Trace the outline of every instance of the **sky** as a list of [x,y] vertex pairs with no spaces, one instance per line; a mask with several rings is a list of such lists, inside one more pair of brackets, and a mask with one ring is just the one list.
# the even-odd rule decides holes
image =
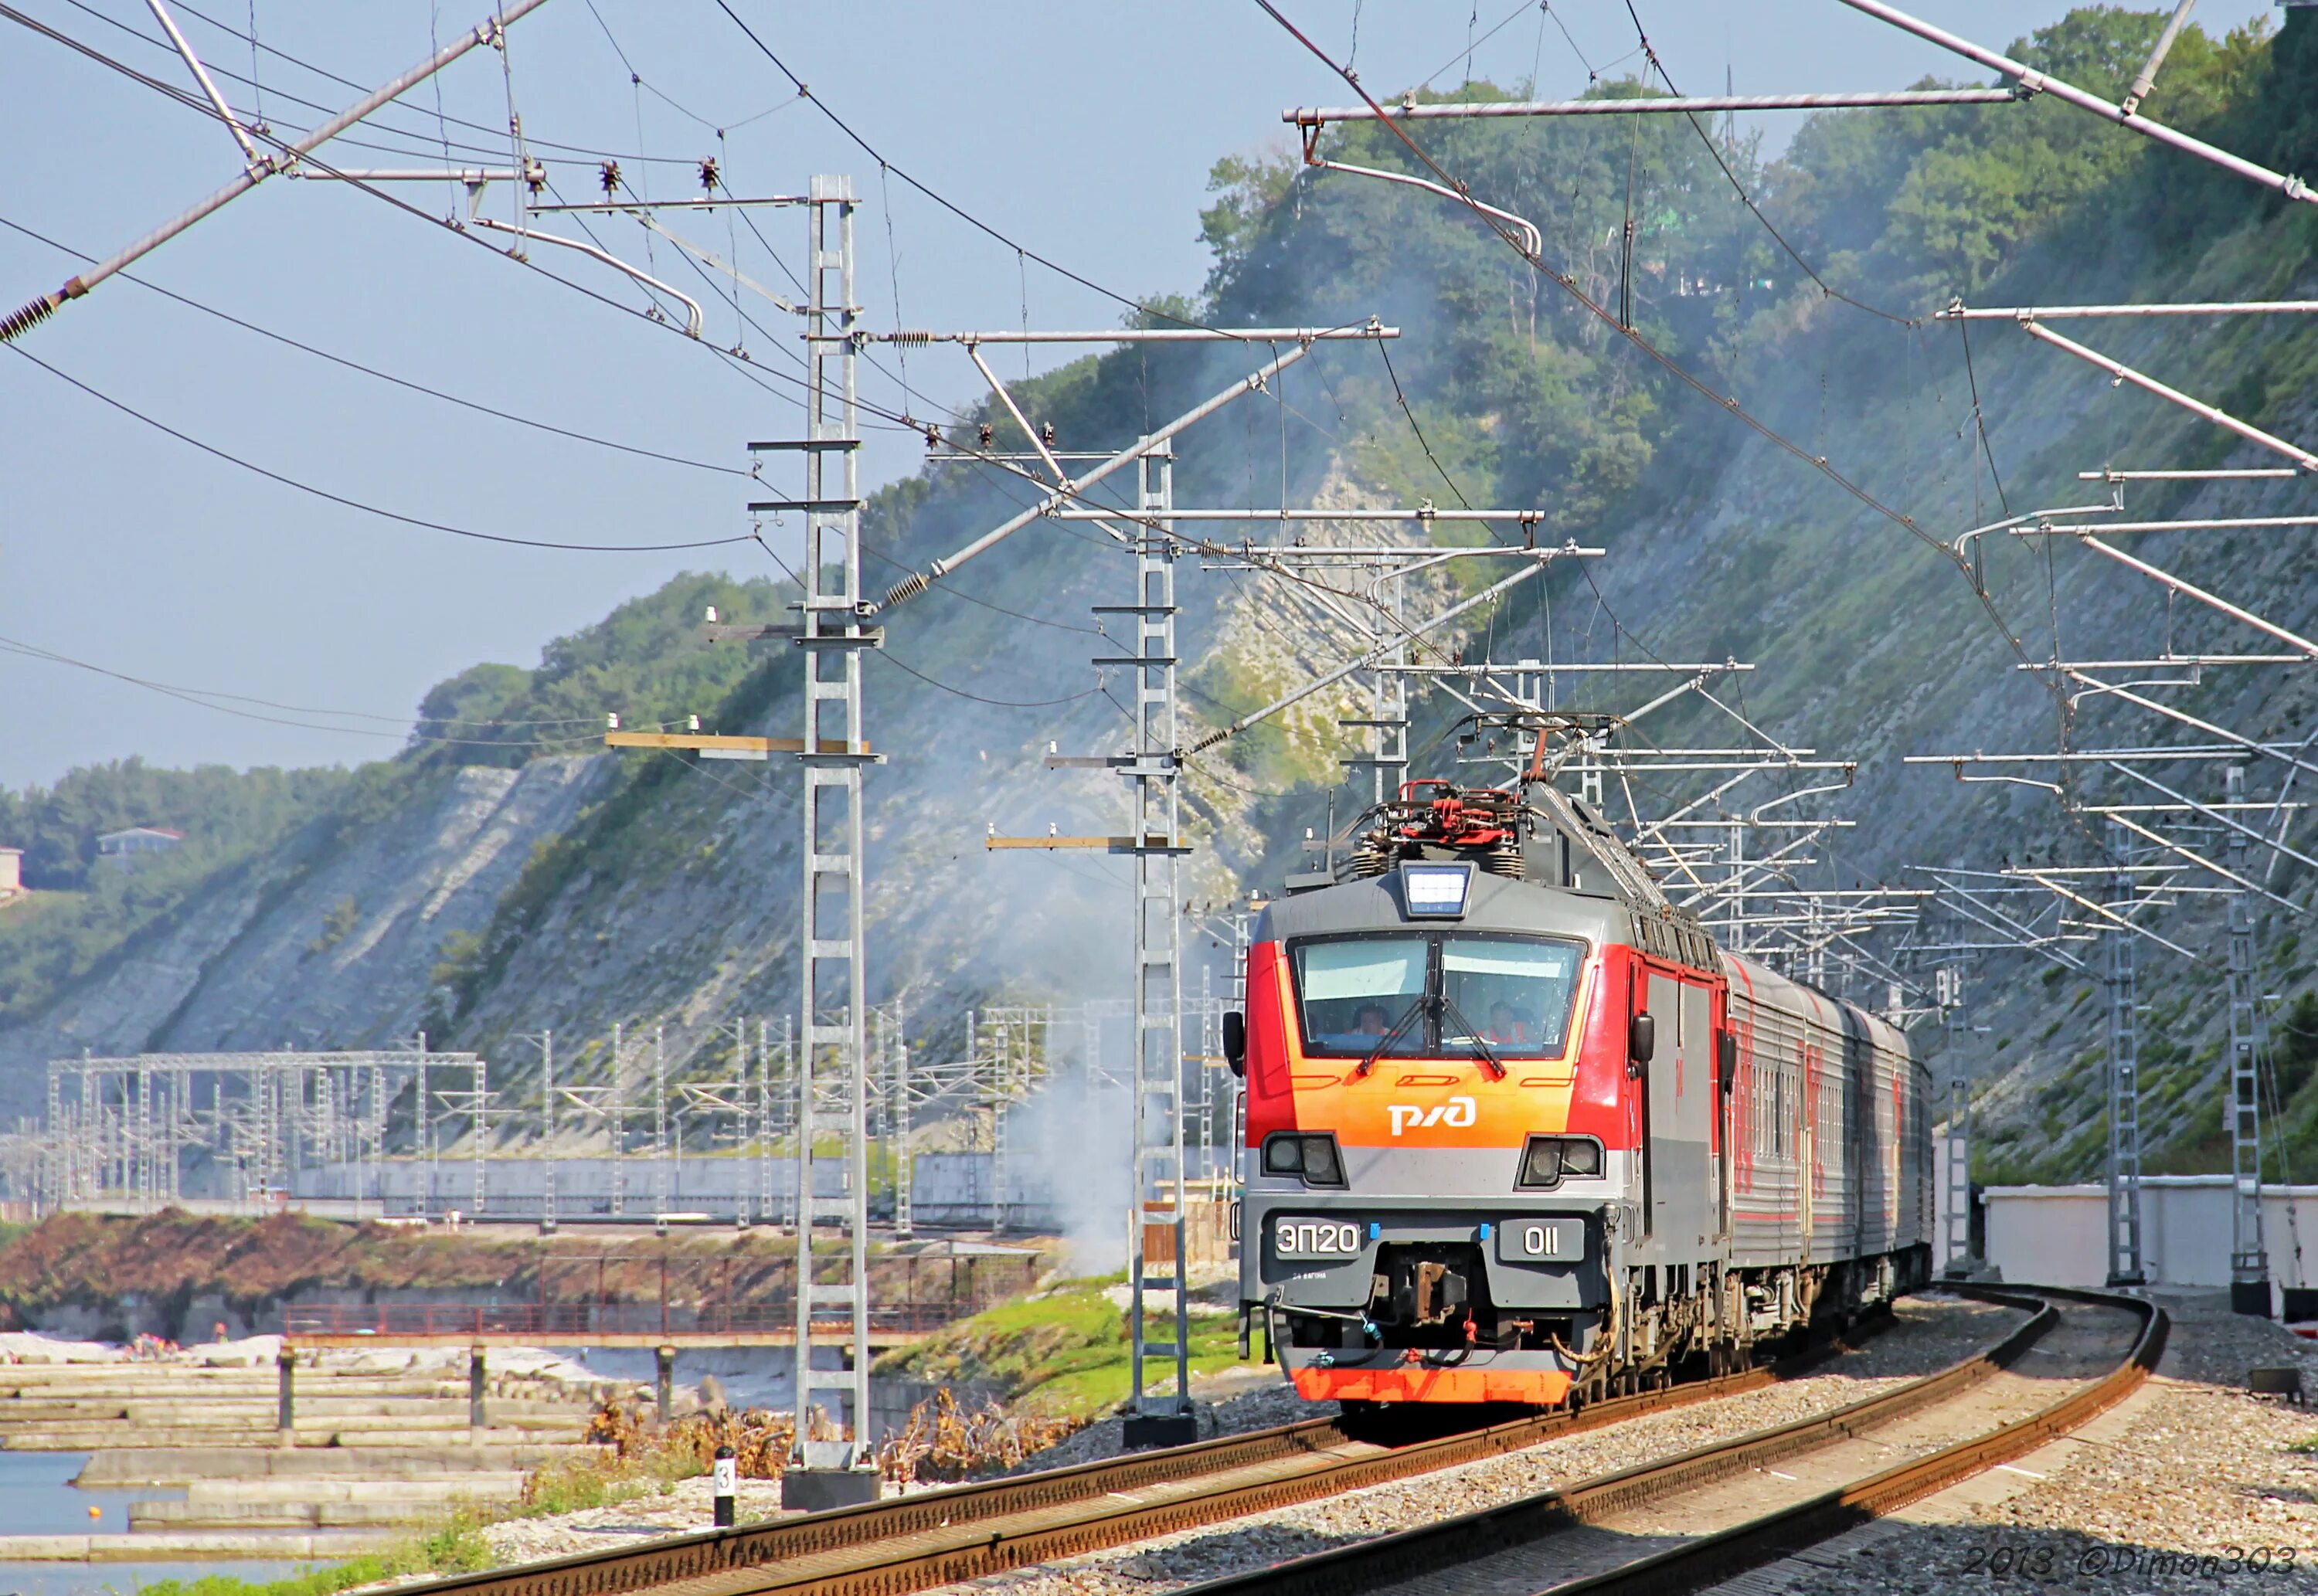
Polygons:
[[[272,179],[130,268],[146,282],[264,330],[255,332],[116,276],[18,342],[0,350],[0,785],[49,783],[74,767],[135,755],[161,765],[346,764],[392,753],[429,686],[485,659],[532,666],[544,645],[687,569],[778,574],[754,543],[628,554],[509,547],[439,529],[597,545],[739,539],[749,531],[746,442],[797,431],[794,318],[752,292],[720,298],[671,244],[622,220],[589,224],[609,249],[703,301],[703,337],[642,318],[643,290],[580,254],[535,244],[526,266],[488,233],[441,225],[466,199],[445,183],[392,184],[400,207],[330,182]],[[608,153],[629,187],[658,199],[698,193],[697,161],[714,156],[730,194],[797,194],[813,174],[850,175],[858,196],[858,290],[870,327],[1115,327],[1125,298],[1197,291],[1210,264],[1196,222],[1218,157],[1290,150],[1282,107],[1344,102],[1345,86],[1250,0],[1176,0],[1166,5],[994,0],[975,6],[729,0],[734,13],[812,91],[806,100],[715,0],[552,0],[511,27],[506,54],[478,49],[349,136],[321,153],[339,168],[508,165],[510,104],[557,197],[592,200]],[[54,247],[106,256],[233,177],[241,159],[220,124],[56,41],[0,19],[0,312],[55,287],[80,264]],[[1419,4],[1399,0],[1278,0],[1287,16],[1377,91],[1483,77],[1564,98],[1641,65],[1625,0]],[[236,110],[280,128],[310,125],[482,21],[490,0],[167,0]],[[1969,65],[1831,0],[1634,0],[1665,67],[1685,92],[1872,89],[1971,73]],[[43,24],[170,85],[193,86],[139,0],[17,0]],[[799,259],[801,212],[724,207],[666,224],[777,293]],[[864,396],[912,416],[978,399],[981,381],[958,349],[881,350]],[[1994,48],[2065,13],[2060,0],[1920,0],[1918,14]],[[917,469],[916,435],[878,423],[863,452],[867,488]],[[944,208],[908,178],[995,232],[1106,290],[1069,282]],[[345,368],[265,333],[470,402],[463,406]],[[2254,12],[2231,0],[2197,20],[2219,30]],[[486,189],[481,215],[511,216],[506,184]],[[481,412],[477,405],[585,435],[569,438]],[[1774,148],[1793,119],[1760,118]]]

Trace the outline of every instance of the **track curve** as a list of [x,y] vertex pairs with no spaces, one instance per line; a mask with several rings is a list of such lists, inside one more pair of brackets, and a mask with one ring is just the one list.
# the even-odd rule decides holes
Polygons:
[[1561,1411],[1393,1443],[1387,1414],[1361,1421],[1321,1419],[1024,1475],[971,1483],[872,1503],[732,1529],[709,1530],[403,1586],[396,1596],[900,1596],[1462,1465],[1653,1413],[1759,1389],[1889,1325],[1883,1318],[1787,1362]]
[[[2161,1308],[2137,1298],[2054,1287],[1966,1290],[1977,1299],[2035,1309],[2031,1318],[1988,1354],[1835,1412],[1466,1515],[1177,1590],[1172,1596],[1678,1596],[1801,1549],[2036,1448],[2119,1402],[2146,1378],[2162,1350],[2169,1323]],[[1967,1439],[1937,1444],[1961,1427]]]

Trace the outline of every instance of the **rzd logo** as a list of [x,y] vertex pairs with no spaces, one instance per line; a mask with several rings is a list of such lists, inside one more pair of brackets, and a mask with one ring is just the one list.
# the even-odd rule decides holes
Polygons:
[[1390,1134],[1397,1138],[1409,1125],[1423,1128],[1439,1125],[1467,1127],[1476,1124],[1477,1104],[1470,1097],[1459,1095],[1428,1108],[1412,1105],[1392,1104],[1388,1106],[1390,1117]]

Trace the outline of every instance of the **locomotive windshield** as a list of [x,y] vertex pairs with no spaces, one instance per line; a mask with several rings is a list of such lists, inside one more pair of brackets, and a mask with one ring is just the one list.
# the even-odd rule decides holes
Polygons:
[[1424,1053],[1427,1038],[1423,1009],[1429,985],[1430,937],[1404,936],[1336,939],[1300,944],[1295,948],[1294,964],[1307,1054],[1367,1056],[1391,1036],[1387,1056],[1413,1056]]
[[1559,1056],[1566,1047],[1584,949],[1577,944],[1554,940],[1444,934],[1315,938],[1290,946],[1305,1053],[1309,1056],[1366,1056],[1378,1052],[1398,1057],[1490,1056],[1539,1058]]

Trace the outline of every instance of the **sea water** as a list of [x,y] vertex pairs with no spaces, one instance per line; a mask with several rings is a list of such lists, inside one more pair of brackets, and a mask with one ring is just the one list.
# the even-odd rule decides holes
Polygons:
[[87,1453],[0,1451],[0,1535],[119,1534],[128,1532],[130,1505],[137,1502],[184,1500],[183,1488],[141,1487],[81,1489],[71,1483],[90,1459]]
[[[128,1532],[130,1505],[138,1502],[183,1500],[184,1490],[164,1487],[83,1489],[70,1484],[88,1461],[87,1454],[0,1451],[0,1535],[121,1535]],[[166,1580],[190,1582],[210,1575],[227,1575],[254,1582],[282,1579],[315,1565],[286,1561],[202,1560],[159,1562],[67,1562],[0,1563],[0,1596],[129,1596],[139,1587]]]
[[226,1576],[259,1583],[286,1578],[324,1565],[285,1561],[249,1562],[218,1559],[184,1562],[73,1562],[0,1563],[0,1596],[130,1596],[141,1587],[169,1580],[190,1583],[204,1577]]

